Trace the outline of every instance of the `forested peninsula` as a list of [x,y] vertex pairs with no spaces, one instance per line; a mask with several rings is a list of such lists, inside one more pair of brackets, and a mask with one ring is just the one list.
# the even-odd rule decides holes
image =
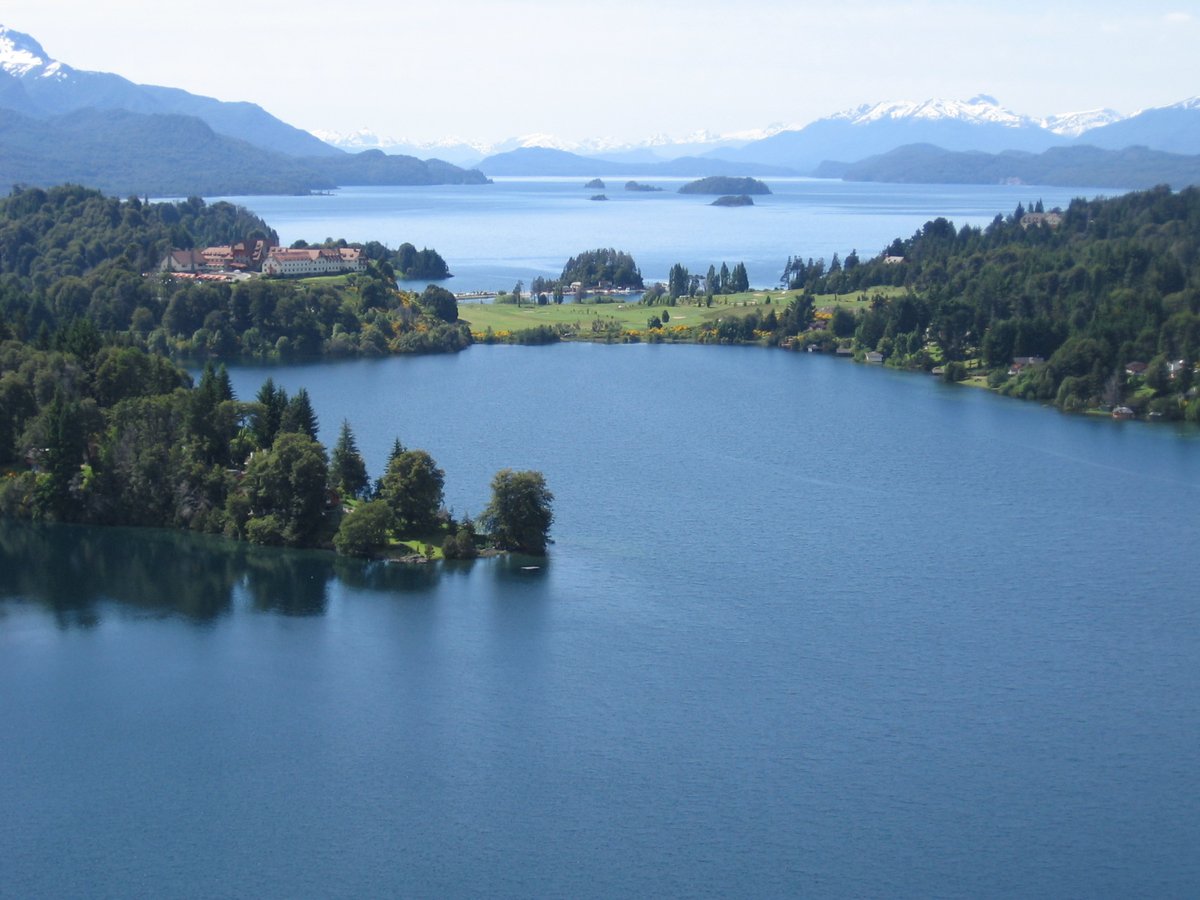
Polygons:
[[651,285],[638,303],[592,302],[559,306],[541,296],[524,310],[464,304],[461,311],[476,341],[504,340],[521,343],[573,340],[758,344],[832,353],[989,387],[1007,395],[1052,404],[1064,410],[1101,412],[1122,417],[1200,420],[1197,363],[1200,359],[1200,188],[1175,191],[1162,187],[1110,199],[1073,201],[1066,210],[1044,210],[1039,202],[996,217],[987,227],[957,226],[943,217],[930,221],[909,238],[898,238],[876,255],[863,259],[855,249],[827,260],[795,255],[784,264],[780,290],[749,290],[744,266],[710,265],[704,275],[675,264],[667,284]]
[[456,351],[470,345],[470,331],[459,322],[454,295],[435,285],[418,294],[397,289],[397,277],[412,274],[439,277],[449,272],[435,251],[418,251],[408,242],[394,250],[376,241],[350,245],[342,239],[331,246],[355,247],[367,261],[363,270],[349,276],[292,280],[250,278],[239,281],[210,281],[159,271],[169,251],[276,238],[268,224],[243,208],[224,202],[209,204],[198,198],[172,203],[145,203],[135,198],[122,201],[75,185],[48,189],[23,188],[0,200],[0,332],[44,348],[80,320],[112,341],[182,358],[247,357],[268,359]]
[[491,549],[544,554],[552,519],[552,496],[540,473],[500,470],[492,481],[492,497],[477,523],[468,516],[457,520],[443,505],[444,473],[426,451],[405,448],[397,438],[381,476],[372,484],[349,423],[344,422],[331,456],[317,440],[318,421],[304,389],[291,396],[268,379],[251,402],[235,398],[226,370],[207,365],[196,387],[188,374],[165,358],[137,348],[106,344],[85,324],[75,324],[51,351],[10,340],[0,342],[0,515],[34,520],[183,528],[272,546],[327,547],[347,555],[398,557],[407,561],[472,558]]

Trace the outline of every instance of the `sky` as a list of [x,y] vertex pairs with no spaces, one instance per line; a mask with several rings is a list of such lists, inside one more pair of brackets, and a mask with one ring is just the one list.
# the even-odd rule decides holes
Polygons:
[[349,4],[311,2],[201,4],[155,0],[0,0],[0,23],[35,36],[50,56],[80,69],[114,72],[137,82],[172,86],[220,99],[253,101],[289,123],[308,130],[347,132],[365,128],[385,137],[428,141],[453,136],[482,143],[537,132],[572,140],[601,137],[633,142],[661,133],[678,139],[698,130],[727,133],[763,128],[776,123],[800,125],[840,110],[885,100],[964,99],[986,92],[1017,113],[1034,116],[1106,107],[1127,113],[1200,95],[1200,4],[1192,0],[981,2],[846,0],[816,3],[805,0],[591,0],[514,0],[510,2],[370,0]]

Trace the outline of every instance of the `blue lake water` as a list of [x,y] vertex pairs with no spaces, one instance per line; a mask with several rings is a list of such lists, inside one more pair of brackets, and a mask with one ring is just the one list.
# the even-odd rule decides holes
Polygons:
[[0,525],[0,896],[202,897],[527,896],[891,896],[1188,897],[1200,893],[1200,615],[1194,583],[1200,532],[1200,435],[1192,429],[1075,417],[932,379],[808,354],[730,347],[560,345],[540,348],[474,347],[460,355],[232,370],[238,395],[250,397],[265,376],[312,393],[327,444],[348,418],[376,475],[394,438],[430,451],[446,471],[448,501],[458,512],[483,508],[491,474],[502,466],[542,469],[556,497],[555,547],[536,572],[519,559],[416,569],[265,550],[159,532]]
[[1065,207],[1073,197],[1118,193],[1101,189],[1018,186],[860,184],[801,178],[765,179],[774,193],[754,198],[754,208],[712,208],[712,197],[677,194],[687,179],[639,178],[640,182],[664,188],[662,192],[644,193],[623,190],[627,177],[606,179],[608,202],[591,202],[595,190],[582,187],[587,178],[497,178],[493,185],[345,188],[327,196],[227,198],[253,209],[278,231],[282,243],[343,237],[352,241],[380,240],[394,248],[405,241],[438,249],[455,275],[445,283],[453,291],[510,289],[520,279],[528,285],[535,276],[557,278],[569,256],[600,247],[613,247],[632,253],[646,279],[666,281],[671,265],[682,262],[691,272],[703,274],[710,264],[745,262],[753,286],[775,287],[790,255],[828,259],[857,249],[861,257],[878,255],[895,237],[908,237],[930,219],[943,215],[958,224],[986,225],[999,213],[1010,214],[1019,203]]

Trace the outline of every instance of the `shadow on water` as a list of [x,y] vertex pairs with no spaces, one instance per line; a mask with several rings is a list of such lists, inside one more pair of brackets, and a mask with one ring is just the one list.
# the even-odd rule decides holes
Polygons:
[[[105,604],[116,604],[125,610],[148,616],[179,616],[202,624],[232,613],[240,588],[254,611],[290,616],[321,616],[326,610],[331,582],[337,581],[351,589],[395,595],[429,593],[441,579],[467,577],[477,563],[465,562],[419,565],[390,564],[345,558],[321,551],[299,551],[257,547],[215,537],[156,529],[112,528],[28,523],[0,519],[0,604],[16,601],[38,604],[51,614],[60,628],[86,628],[98,625]],[[546,559],[508,556],[489,561],[497,583],[541,581],[546,573]]]

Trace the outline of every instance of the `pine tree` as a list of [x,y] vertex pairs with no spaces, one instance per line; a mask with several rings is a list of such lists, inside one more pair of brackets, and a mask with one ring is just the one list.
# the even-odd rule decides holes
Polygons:
[[338,439],[332,454],[330,466],[330,478],[333,485],[344,497],[360,497],[368,487],[368,477],[365,462],[357,447],[355,439],[348,423],[344,419]]
[[318,421],[312,406],[307,390],[302,387],[285,407],[281,416],[279,431],[284,432],[304,434],[316,441],[319,430]]
[[252,431],[255,441],[259,447],[265,449],[270,447],[280,429],[280,424],[284,411],[289,403],[286,392],[282,387],[276,388],[272,378],[268,377],[256,395],[256,401],[261,407],[255,414],[252,425]]

